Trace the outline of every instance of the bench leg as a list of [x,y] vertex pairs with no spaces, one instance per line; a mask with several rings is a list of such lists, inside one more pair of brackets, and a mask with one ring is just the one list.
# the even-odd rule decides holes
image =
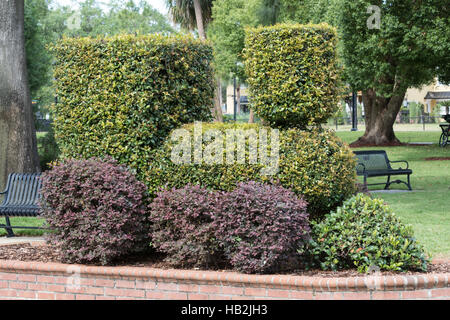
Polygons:
[[407,182],[408,180],[407,184],[410,191],[412,191],[411,185],[410,182],[410,176],[408,173],[407,178]]
[[5,216],[6,224],[6,225],[5,229],[7,233],[7,237],[14,237],[15,235],[12,229],[10,222],[9,216]]
[[384,189],[386,190],[389,189],[390,183],[390,175],[388,175],[387,181]]

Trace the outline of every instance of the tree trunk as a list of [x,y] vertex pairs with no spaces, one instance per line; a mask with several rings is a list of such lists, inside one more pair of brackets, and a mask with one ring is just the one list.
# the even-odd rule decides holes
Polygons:
[[197,28],[199,36],[201,39],[205,40],[206,38],[205,29],[204,31],[203,17],[201,9],[200,0],[193,0],[194,4],[194,8],[196,17]]
[[252,108],[250,108],[250,112],[249,119],[248,123],[254,123],[254,112]]
[[363,91],[363,97],[365,116],[365,125],[366,127],[364,135],[358,139],[355,143],[359,145],[380,145],[399,144],[400,142],[396,137],[393,128],[394,122],[403,102],[406,90],[402,90],[390,98],[379,97],[373,89],[368,89],[367,91]]
[[7,175],[12,172],[40,172],[37,148],[36,133],[29,89],[26,64],[24,32],[24,0],[1,0],[0,5],[0,184],[1,188],[5,186]]

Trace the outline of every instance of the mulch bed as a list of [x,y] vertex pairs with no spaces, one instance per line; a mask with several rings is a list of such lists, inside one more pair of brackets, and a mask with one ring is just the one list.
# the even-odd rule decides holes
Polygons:
[[450,160],[450,157],[429,157],[424,159],[427,161],[440,160]]
[[[0,259],[7,260],[31,261],[46,262],[52,262],[61,263],[60,253],[52,247],[48,245],[15,244],[11,245],[4,245],[0,246]],[[113,266],[143,267],[165,269],[172,269],[174,268],[163,261],[163,255],[152,252],[151,253],[131,255],[115,262]],[[289,275],[308,276],[337,277],[354,277],[363,275],[355,270],[333,271],[311,270],[305,270],[299,269],[285,274]],[[379,275],[422,275],[434,273],[450,273],[450,262],[445,262],[430,265],[427,272],[388,272],[384,271],[376,274]],[[217,268],[212,270],[222,272],[231,272],[234,270]]]

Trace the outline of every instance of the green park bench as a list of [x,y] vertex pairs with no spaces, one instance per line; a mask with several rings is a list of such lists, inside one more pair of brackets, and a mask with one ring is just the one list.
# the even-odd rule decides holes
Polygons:
[[[354,151],[357,161],[356,171],[358,176],[364,176],[364,185],[366,188],[370,185],[385,185],[384,189],[388,189],[392,183],[403,183],[407,186],[409,190],[412,190],[410,182],[410,176],[412,172],[407,161],[403,160],[399,161],[390,161],[387,156],[386,151],[382,150],[369,150],[365,151]],[[379,177],[382,176],[387,176],[387,183],[377,183],[367,184],[367,179],[370,177]],[[390,181],[391,176],[397,176],[400,175],[407,175],[407,182],[399,180]],[[395,169],[391,167],[391,163],[399,163],[401,162],[406,164],[406,168],[399,168]]]
[[0,198],[3,194],[3,200],[0,204],[0,216],[5,216],[6,224],[0,224],[0,228],[5,228],[7,233],[7,237],[14,237],[13,228],[28,229],[43,229],[38,227],[20,226],[11,226],[9,217],[35,217],[39,215],[39,208],[38,201],[40,197],[40,192],[41,184],[40,173],[31,173],[27,174],[15,173],[8,174],[6,189],[2,192],[0,192]]

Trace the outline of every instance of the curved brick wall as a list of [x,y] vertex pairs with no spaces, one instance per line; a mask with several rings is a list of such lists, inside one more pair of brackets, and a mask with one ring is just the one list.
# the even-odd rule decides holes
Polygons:
[[94,267],[78,265],[0,260],[0,299],[94,299],[98,300],[113,299],[315,299],[450,299],[449,273],[441,274],[405,276],[377,276],[334,278],[280,275],[247,275],[231,272],[168,270],[134,267]]

